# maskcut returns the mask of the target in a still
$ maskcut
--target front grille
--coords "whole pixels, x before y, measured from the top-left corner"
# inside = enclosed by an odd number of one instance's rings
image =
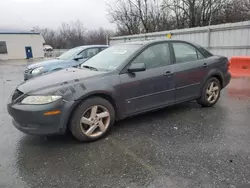
[[[16,89],[13,94],[12,97],[12,102],[16,101],[17,99],[21,97],[24,93],[23,93],[17,89]]]

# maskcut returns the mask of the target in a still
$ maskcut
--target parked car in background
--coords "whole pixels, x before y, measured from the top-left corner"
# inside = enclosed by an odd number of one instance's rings
[[[186,101],[195,100],[204,107],[210,107],[216,104],[220,97],[221,90],[229,84],[232,75],[228,72],[229,64],[227,57],[215,56],[203,48],[197,45],[182,41],[168,40],[161,41],[151,41],[120,44],[112,46],[98,54],[80,66],[81,68],[72,68],[66,69],[50,74],[41,76],[25,82],[17,87],[12,97],[12,101],[8,105],[8,112],[13,118],[13,122],[17,129],[29,134],[39,135],[64,134],[66,130],[70,130],[76,138],[82,141],[93,141],[98,139],[105,135],[115,122],[124,118]]]
[[[71,67],[76,67],[78,66],[87,60],[108,47],[107,45],[90,45],[86,46],[82,46],[74,48],[64,53],[55,59],[36,63],[28,66],[24,73],[24,79],[25,81],[31,78],[42,75],[43,74],[52,72]]]
[[[45,51],[53,51],[53,47],[49,45],[45,45],[47,44],[43,45],[44,52]]]
[[[53,48],[53,47],[49,45],[43,45],[44,53],[44,57],[54,57],[52,56]]]

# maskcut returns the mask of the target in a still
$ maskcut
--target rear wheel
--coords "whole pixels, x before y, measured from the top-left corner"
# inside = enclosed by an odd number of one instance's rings
[[[220,97],[221,89],[221,85],[218,79],[214,77],[213,77],[209,79],[208,79],[206,83],[203,88],[201,96],[197,101],[201,106],[206,107],[210,107],[216,104]]]
[[[102,98],[96,97],[92,98],[90,98],[82,102],[73,115],[70,124],[70,129],[72,133],[78,140],[83,141],[94,141],[99,139],[105,135],[113,124],[114,124],[115,118],[115,112],[113,106],[106,100]]]

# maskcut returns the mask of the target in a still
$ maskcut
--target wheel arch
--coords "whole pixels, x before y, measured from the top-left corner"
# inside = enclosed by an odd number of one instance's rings
[[[223,88],[223,84],[224,86],[222,76],[218,74],[214,74],[216,75],[213,75],[209,78],[213,77],[217,78],[219,81],[222,88]]]
[[[206,78],[205,77],[204,84],[208,81],[207,80],[213,77],[217,78],[218,79],[220,83],[222,88],[224,87],[224,83],[223,74],[221,71],[215,70],[211,70],[213,71],[210,71]]]
[[[121,119],[121,114],[118,108],[118,106],[114,98],[111,94],[103,92],[95,92],[97,93],[93,93],[86,95],[79,99],[75,101],[75,103],[71,109],[68,116],[66,123],[66,130],[65,128],[66,132],[69,128],[69,126],[68,126],[71,119],[74,113],[78,107],[84,100],[94,97],[98,97],[103,98],[110,102],[113,107],[114,107],[116,119],[117,120]]]
[[[214,70],[210,71],[204,79],[202,85],[202,87],[200,87],[200,94],[202,93],[203,89],[203,88],[206,83],[210,78],[214,77],[218,79],[220,83],[222,88],[224,87],[224,85],[223,74],[219,71]]]
[[[197,100],[197,101],[201,106],[206,107],[210,107],[217,103],[217,102],[219,99],[220,95],[220,91],[219,90],[219,95],[218,95],[216,100],[214,102],[208,101],[207,100],[205,96],[204,97],[204,93],[206,96],[206,90],[208,85],[206,84],[210,83],[208,81],[213,78],[213,79],[216,78],[219,82],[221,86],[221,89],[223,89],[224,80],[223,79],[223,75],[218,72],[211,72],[204,80],[203,86],[201,87],[200,96]]]

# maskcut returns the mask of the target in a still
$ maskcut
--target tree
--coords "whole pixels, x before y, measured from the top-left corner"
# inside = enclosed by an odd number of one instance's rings
[[[87,30],[80,21],[76,21],[74,22],[66,23],[62,23],[60,27],[59,28],[55,30],[47,28],[44,28],[34,27],[33,30],[41,33],[45,40],[45,43],[52,46],[53,48],[58,49],[67,49],[72,48],[78,46],[85,45],[90,44],[88,45],[95,44],[106,44],[107,40],[107,36],[111,36],[115,34],[111,31],[100,28],[96,30]]]
[[[109,18],[111,22],[117,24],[118,33],[123,35],[130,34],[134,34],[152,32],[167,29],[172,26],[172,20],[170,14],[164,10],[163,6],[163,0],[117,0],[115,5],[108,5]]]
[[[74,21],[76,22],[66,23],[62,23],[62,24],[58,31],[60,37],[58,42],[60,42],[64,47],[69,48],[79,46],[84,44],[85,42],[85,34],[86,30],[83,25],[80,21]]]
[[[175,15],[177,24],[177,28],[181,28],[190,27],[188,28],[199,26],[203,26],[210,25],[211,23],[212,17],[216,12],[220,11],[221,7],[225,4],[226,0],[166,0],[165,3],[165,7],[167,7],[173,11]]]
[[[123,35],[130,34],[144,33],[165,30],[187,28],[232,22],[250,20],[250,0],[117,0],[115,7],[109,5],[109,10],[110,20],[117,25],[118,33]]]
[[[98,28],[100,29],[88,31],[86,34],[86,44],[106,44],[107,42],[107,37],[114,35],[114,33],[112,31],[103,29],[104,28]]]
[[[115,32],[101,28],[94,30],[87,30],[80,21],[78,21],[67,23],[62,23],[60,27],[55,30],[47,28],[43,28],[35,27],[34,30],[41,32],[47,44],[51,45],[52,47],[61,49],[64,48],[70,48],[87,44],[106,44],[107,36],[128,35],[143,33],[177,29],[211,25],[217,24],[250,20],[250,0],[117,0],[114,5],[107,5],[109,14],[108,17],[112,23],[115,23],[117,27],[117,31]]]
[[[109,9],[109,18],[111,22],[116,24],[118,32],[118,34],[122,35],[135,34],[140,33],[140,19],[136,16],[134,16],[139,14],[135,7],[133,5],[131,1],[123,0],[117,0],[116,4],[114,5],[107,5]]]

